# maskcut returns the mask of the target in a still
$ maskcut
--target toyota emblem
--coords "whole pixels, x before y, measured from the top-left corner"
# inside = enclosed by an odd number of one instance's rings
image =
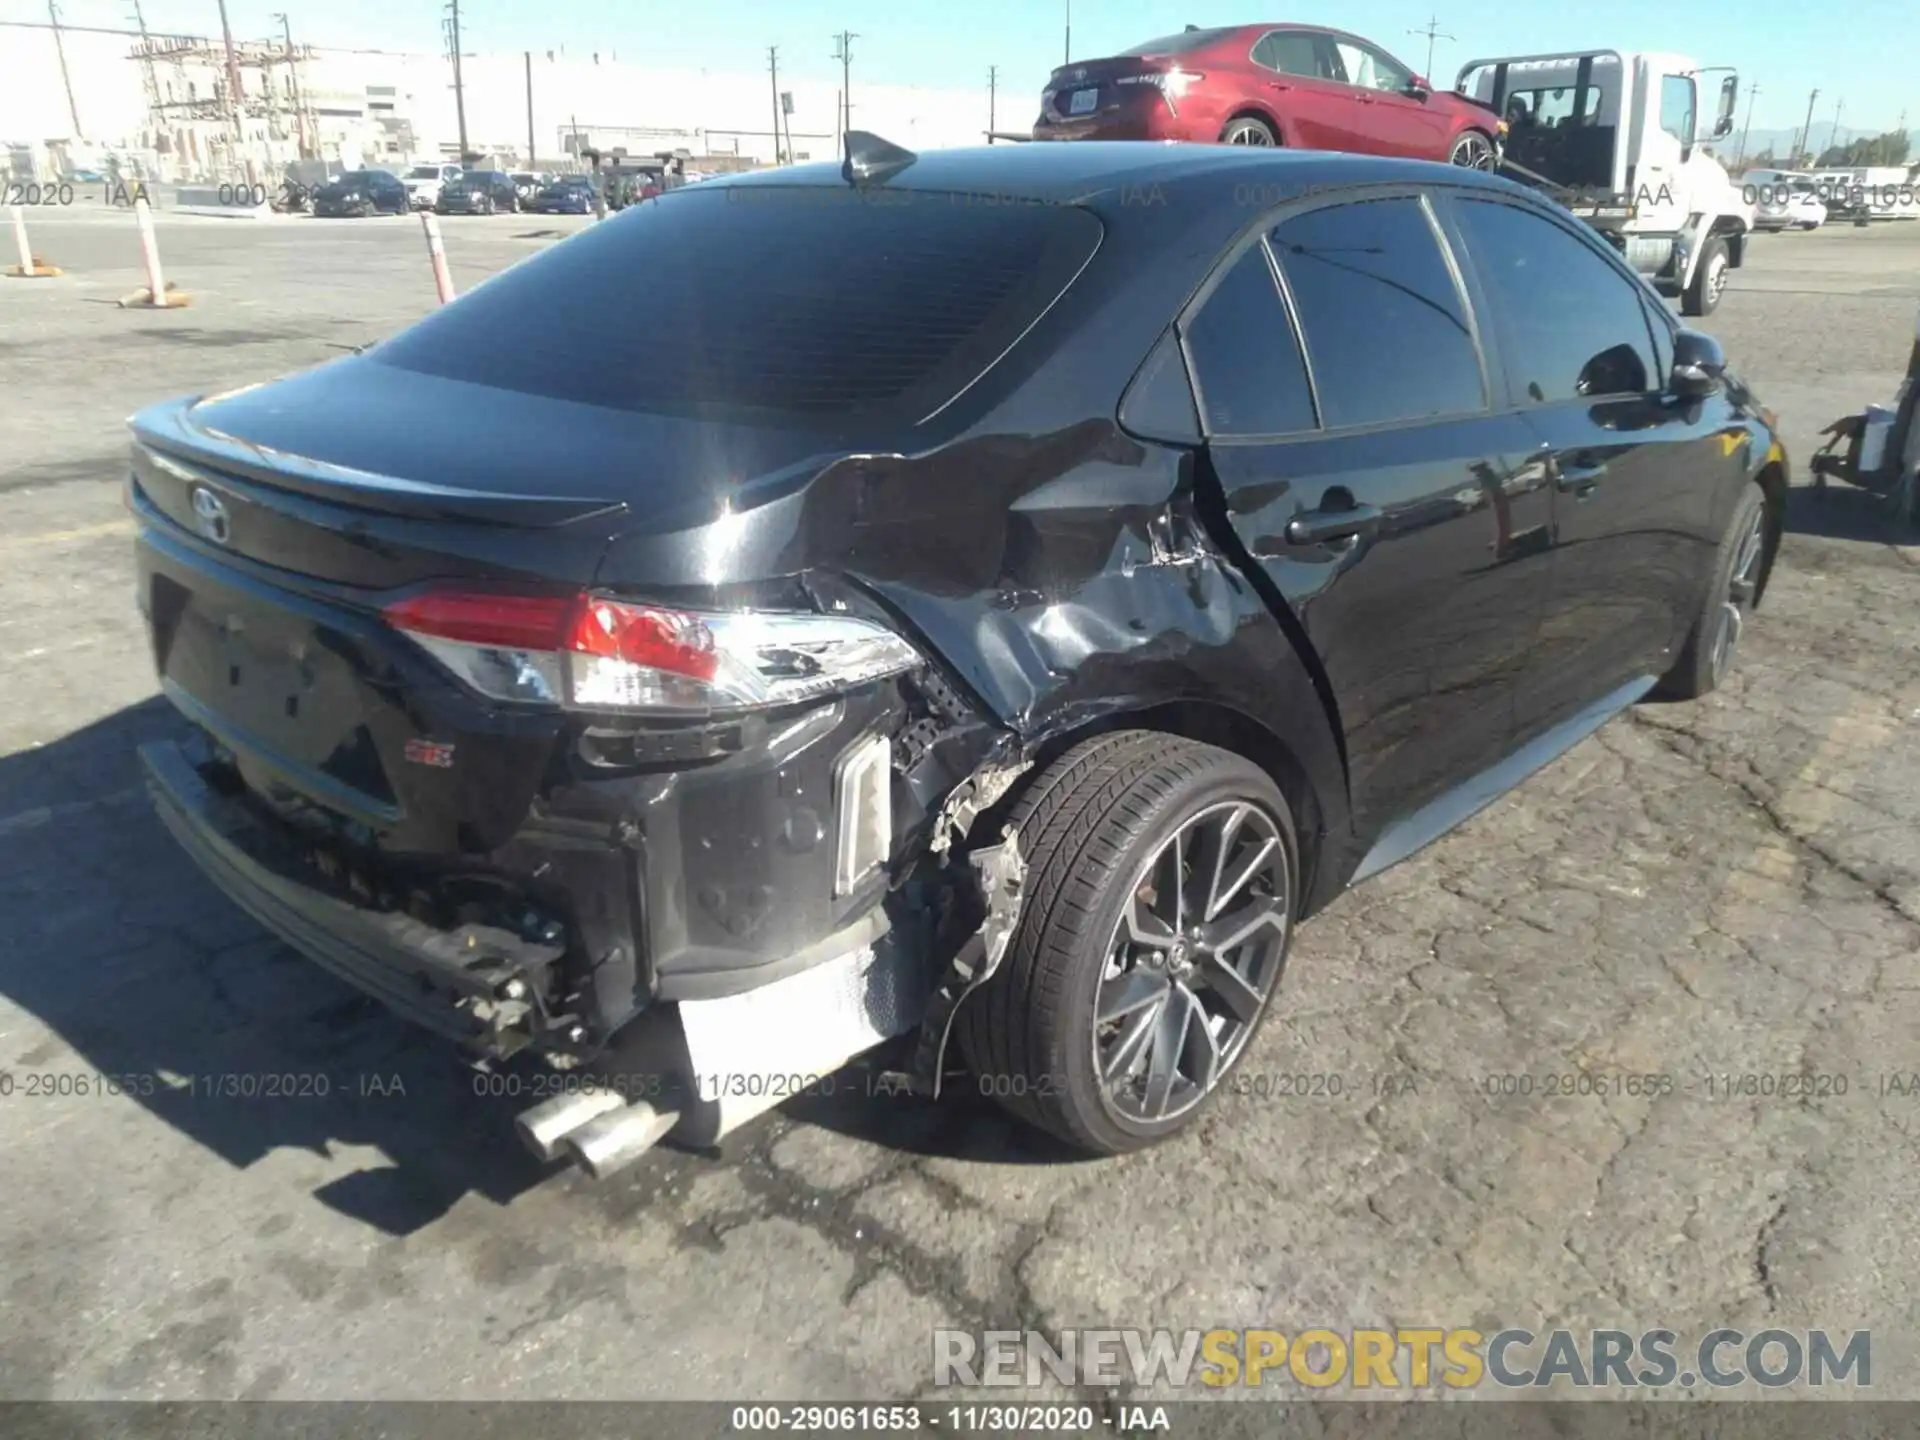
[[[227,506],[217,493],[207,487],[196,487],[192,494],[191,501],[198,531],[206,538],[220,545],[228,545],[230,538],[230,522]]]

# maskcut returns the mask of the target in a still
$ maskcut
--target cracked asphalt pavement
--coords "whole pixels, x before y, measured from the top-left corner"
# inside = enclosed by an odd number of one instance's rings
[[[112,308],[144,282],[131,218],[79,208],[31,217],[35,250],[67,275],[0,287],[0,1066],[11,1088],[0,1096],[0,1395],[25,1398],[898,1398],[928,1394],[936,1327],[1375,1325],[1872,1329],[1877,1398],[1920,1397],[1912,1277],[1920,1268],[1920,1217],[1909,1204],[1920,1110],[1920,556],[1860,493],[1794,494],[1783,557],[1728,688],[1702,704],[1636,709],[1427,852],[1346,897],[1299,934],[1282,1003],[1229,1092],[1189,1137],[1117,1162],[1070,1161],[978,1103],[836,1096],[791,1103],[709,1154],[663,1153],[604,1185],[537,1166],[512,1138],[516,1099],[482,1093],[444,1050],[268,939],[203,881],[154,820],[137,786],[134,743],[176,728],[156,693],[133,601],[129,525],[120,500],[124,417],[144,403],[318,363],[423,314],[434,290],[417,223],[160,218],[162,258],[192,307],[164,314]],[[1797,465],[1825,423],[1893,394],[1920,299],[1920,225],[1761,238],[1708,326],[1780,415]],[[444,224],[455,281],[464,289],[578,223],[507,217]],[[287,1075],[292,1097],[241,1099],[218,1077]]]

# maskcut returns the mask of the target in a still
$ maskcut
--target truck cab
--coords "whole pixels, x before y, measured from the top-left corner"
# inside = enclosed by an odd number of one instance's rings
[[[1633,267],[1664,293],[1681,298],[1683,313],[1703,316],[1716,308],[1729,271],[1740,266],[1754,223],[1754,208],[1707,146],[1731,133],[1738,90],[1737,75],[1704,69],[1689,57],[1663,53],[1602,50],[1473,60],[1460,70],[1457,91],[1502,113],[1509,126],[1501,166],[1504,174],[1547,191],[1609,238]]]

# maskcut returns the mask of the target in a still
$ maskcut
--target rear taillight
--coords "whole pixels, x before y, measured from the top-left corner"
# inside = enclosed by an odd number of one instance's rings
[[[1182,97],[1196,84],[1204,79],[1204,73],[1173,69],[1161,71],[1152,71],[1130,76],[1119,77],[1114,83],[1120,86],[1145,86],[1155,88],[1171,100]]]
[[[471,687],[490,698],[579,708],[698,715],[769,707],[814,699],[913,668],[922,658],[908,643],[879,625],[850,617],[768,612],[695,613],[582,594],[555,596],[441,588],[407,597],[383,609],[384,617]]]

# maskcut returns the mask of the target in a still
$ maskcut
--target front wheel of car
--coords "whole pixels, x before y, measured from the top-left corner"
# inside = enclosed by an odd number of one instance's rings
[[[1712,314],[1717,308],[1725,289],[1731,266],[1730,256],[1726,240],[1720,236],[1712,236],[1707,239],[1696,265],[1694,275],[1682,295],[1682,314],[1691,317],[1700,317]]]
[[[1020,920],[999,969],[961,1008],[956,1038],[979,1091],[1020,1118],[1087,1152],[1113,1155],[1153,1144],[1189,1126],[1243,1056],[1281,982],[1297,904],[1298,845],[1288,804],[1266,771],[1233,752],[1154,732],[1116,732],[1084,743],[1059,758],[1024,793],[1009,818],[1028,868]]]
[[[1769,524],[1764,494],[1757,483],[1746,484],[1717,551],[1713,578],[1676,661],[1654,690],[1657,698],[1675,700],[1697,699],[1718,688],[1730,671],[1746,625],[1760,597],[1768,565]]]
[[[1228,123],[1221,135],[1221,144],[1267,147],[1277,147],[1278,139],[1272,127],[1258,117],[1238,117]]]
[[[1481,131],[1468,130],[1456,139],[1449,156],[1450,163],[1465,168],[1489,171],[1496,169],[1497,156],[1491,139]]]

